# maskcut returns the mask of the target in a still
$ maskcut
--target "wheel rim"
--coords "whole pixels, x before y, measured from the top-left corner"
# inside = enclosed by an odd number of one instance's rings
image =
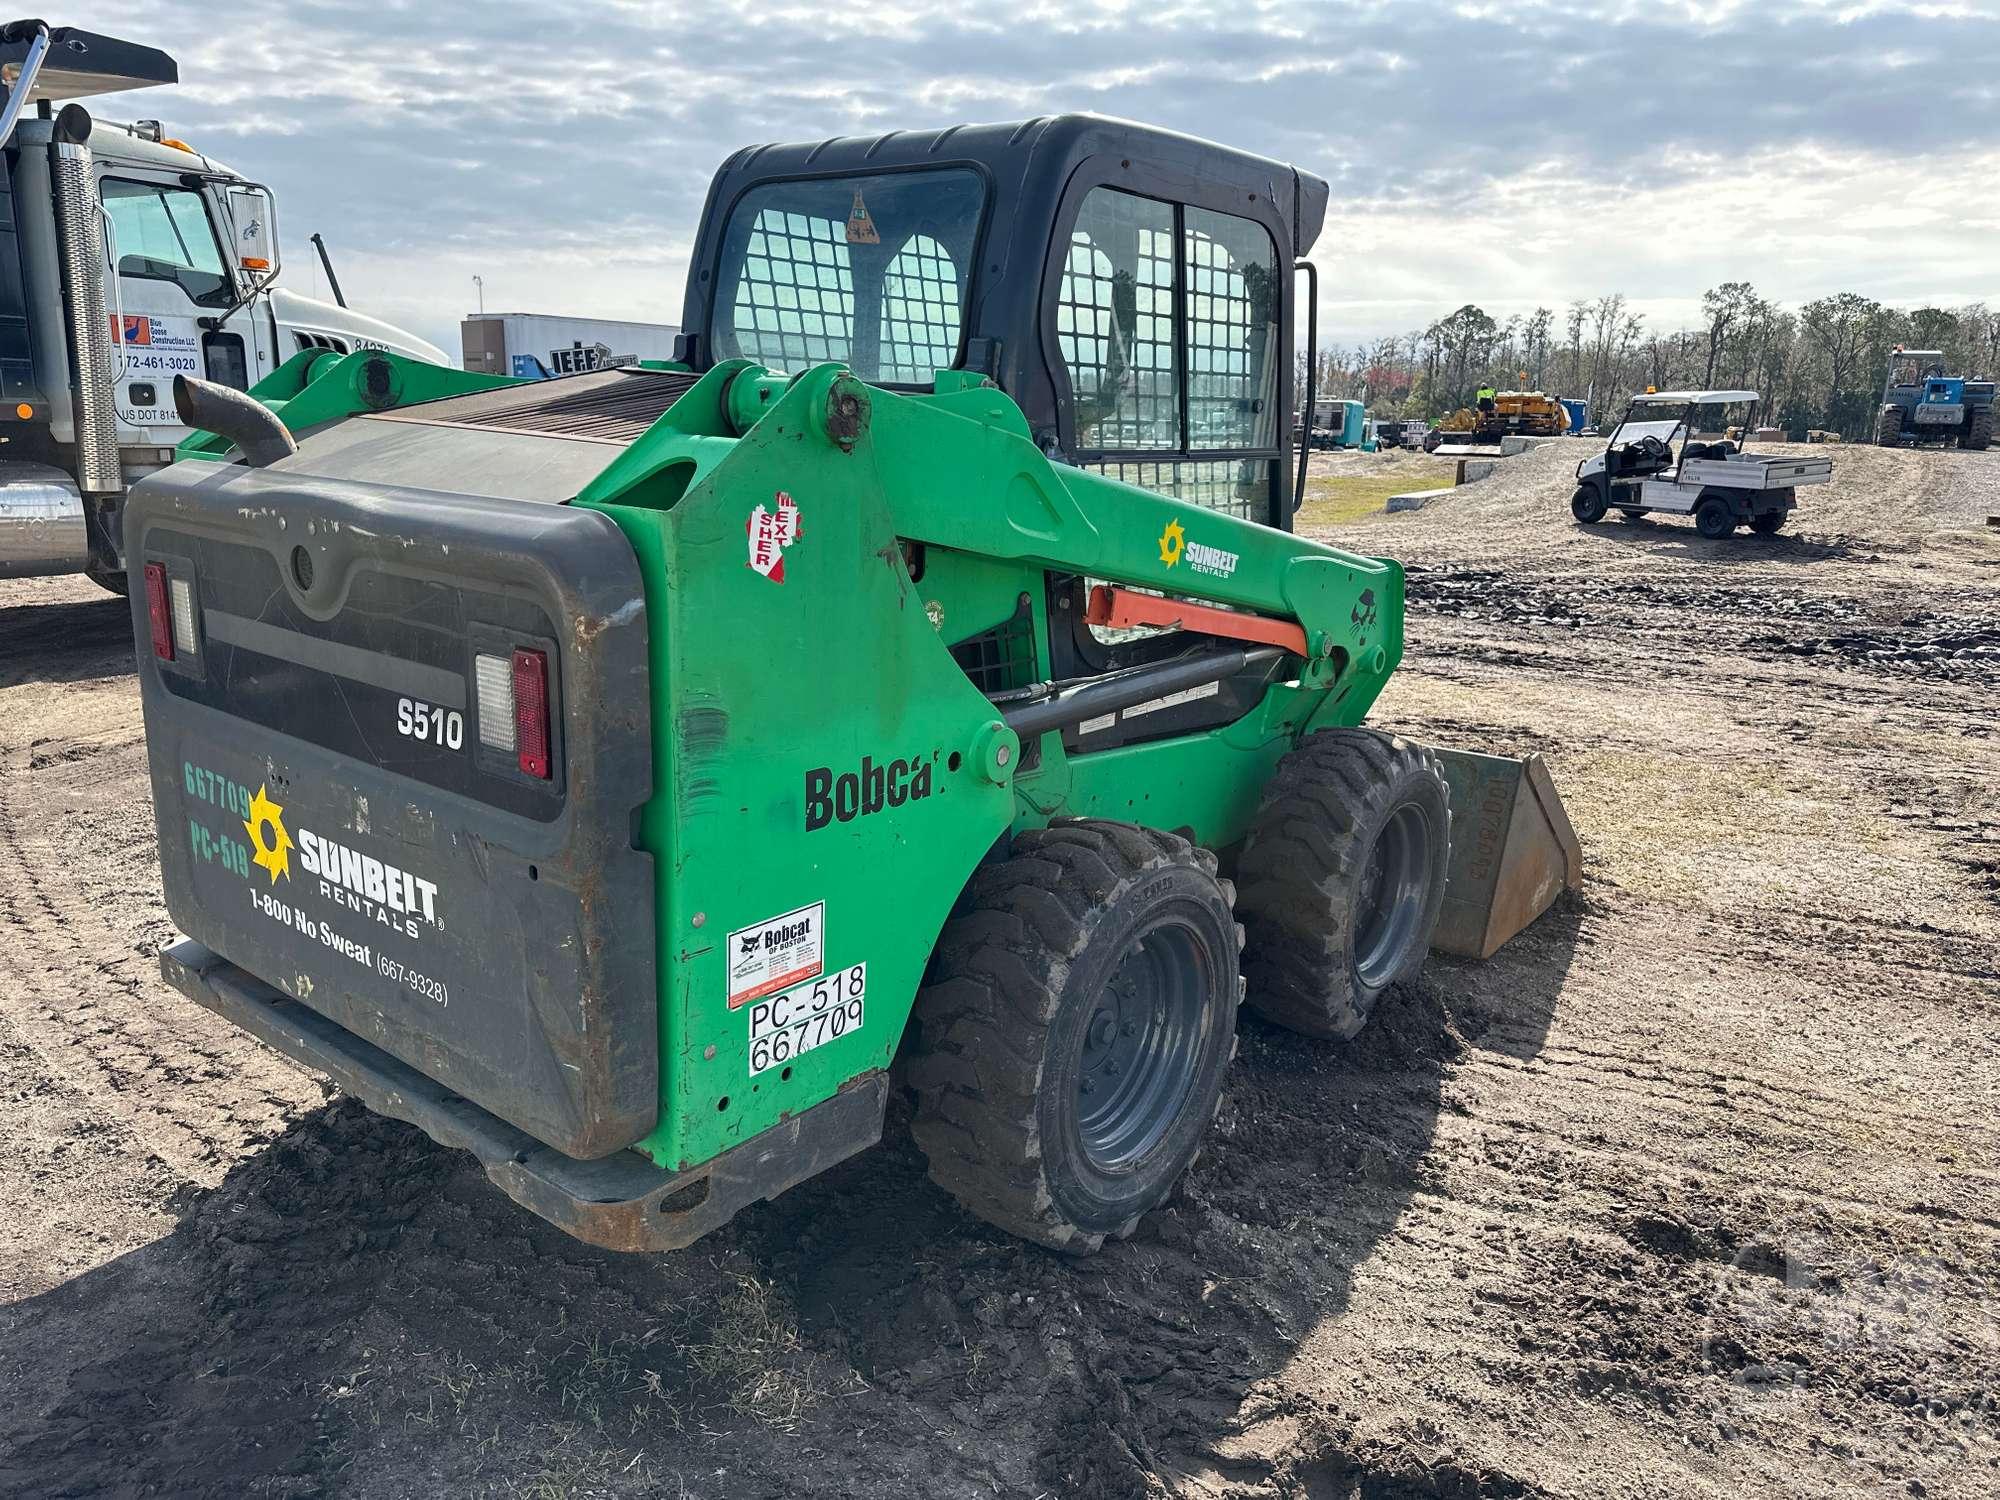
[[[1115,1173],[1132,1168],[1167,1134],[1193,1086],[1199,1066],[1211,990],[1202,948],[1191,928],[1177,922],[1160,923],[1137,937],[1099,996],[1083,1030],[1075,1103],[1084,1157],[1100,1172]]]
[[[1393,978],[1418,930],[1432,881],[1430,823],[1424,809],[1413,802],[1398,807],[1375,838],[1363,870],[1357,907],[1355,951],[1357,975],[1364,986],[1377,989]]]

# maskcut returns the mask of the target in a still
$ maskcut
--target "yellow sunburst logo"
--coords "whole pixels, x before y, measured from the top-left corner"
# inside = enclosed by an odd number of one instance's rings
[[[1185,543],[1184,530],[1179,520],[1169,520],[1159,540],[1160,558],[1163,564],[1170,568],[1178,564],[1183,554]]]
[[[289,881],[289,853],[293,843],[282,821],[283,808],[268,798],[265,786],[261,784],[249,807],[249,817],[244,826],[254,849],[253,862],[267,871],[273,886],[282,873]]]

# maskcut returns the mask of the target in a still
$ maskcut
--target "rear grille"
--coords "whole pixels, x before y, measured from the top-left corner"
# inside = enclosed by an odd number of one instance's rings
[[[624,445],[632,443],[700,378],[696,373],[619,368],[447,398],[379,414],[384,419],[441,425],[510,430],[571,437]]]

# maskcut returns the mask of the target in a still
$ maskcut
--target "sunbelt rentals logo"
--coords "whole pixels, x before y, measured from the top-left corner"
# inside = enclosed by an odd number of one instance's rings
[[[1167,523],[1159,539],[1160,561],[1168,568],[1176,568],[1184,559],[1191,571],[1222,578],[1232,577],[1240,561],[1239,554],[1188,539],[1182,523],[1176,518]]]
[[[270,886],[293,878],[292,855],[296,849],[303,874],[316,878],[318,894],[325,900],[415,938],[423,927],[438,927],[437,884],[410,871],[304,828],[295,839],[284,823],[284,808],[269,797],[267,785],[261,784],[249,802],[243,825],[252,848],[251,862],[267,874]]]
[[[283,808],[268,797],[267,787],[261,783],[249,806],[249,816],[243,825],[254,850],[252,861],[268,873],[270,882],[274,887],[280,875],[290,880],[290,851],[295,846],[282,820]]]

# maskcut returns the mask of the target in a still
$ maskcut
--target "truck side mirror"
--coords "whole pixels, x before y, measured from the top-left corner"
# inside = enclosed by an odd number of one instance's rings
[[[255,290],[275,280],[280,266],[275,225],[275,200],[270,191],[260,184],[230,185],[227,194],[236,274],[247,290]]]

